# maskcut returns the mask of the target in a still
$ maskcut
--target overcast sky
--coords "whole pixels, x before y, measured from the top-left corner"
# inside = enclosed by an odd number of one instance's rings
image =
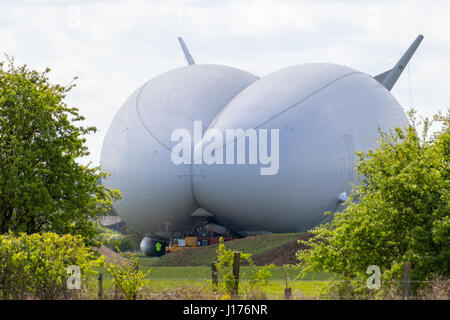
[[[41,71],[50,66],[52,81],[63,84],[69,83],[74,76],[78,76],[77,85],[66,99],[69,105],[78,107],[87,120],[85,125],[95,125],[99,131],[87,139],[91,155],[88,160],[98,166],[102,142],[111,121],[121,105],[134,90],[149,79],[165,71],[186,65],[176,36],[183,37],[197,63],[215,63],[237,67],[262,76],[287,66],[310,62],[328,62],[342,64],[375,75],[391,68],[419,33],[426,37],[392,92],[406,110],[412,105],[424,116],[429,116],[450,106],[450,7],[449,0],[417,1],[334,1],[330,0],[308,1],[243,0],[115,1],[68,1],[56,0],[38,1],[0,0],[0,51],[15,57],[17,64],[26,64]]]

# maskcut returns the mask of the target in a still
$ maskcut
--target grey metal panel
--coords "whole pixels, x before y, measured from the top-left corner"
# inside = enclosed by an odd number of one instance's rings
[[[389,69],[391,70],[388,70],[382,73],[375,76],[374,75],[374,79],[381,83],[382,84],[383,82],[392,71],[394,69]]]
[[[389,90],[391,90],[402,73],[411,58],[420,44],[423,39],[423,35],[419,35],[415,40],[410,46],[393,68],[389,72],[385,72],[379,75],[374,77],[377,80],[382,84]]]
[[[180,37],[178,37],[178,39],[182,48],[183,51],[186,59],[189,65],[194,65],[195,63],[195,62],[190,53],[187,47],[184,42],[184,40]]]
[[[209,212],[203,208],[199,207],[193,213],[192,211],[191,217],[211,217],[215,215]]]

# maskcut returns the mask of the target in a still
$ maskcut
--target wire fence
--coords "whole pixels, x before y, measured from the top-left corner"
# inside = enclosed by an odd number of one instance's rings
[[[240,266],[240,252],[234,252],[233,263],[224,269],[213,262],[211,266],[191,267],[153,267],[154,272],[148,272],[149,265],[141,268],[137,265],[130,269],[125,268],[118,273],[104,268],[97,268],[93,273],[82,275],[78,267],[73,265],[68,267],[72,272],[68,278],[55,279],[50,277],[44,284],[35,283],[32,288],[18,278],[16,282],[6,281],[4,276],[0,284],[0,298],[11,299],[44,299],[121,300],[125,299],[142,300],[169,300],[173,299],[192,300],[218,300],[231,299],[236,300],[261,299],[276,300],[285,299],[289,300],[320,299],[355,299],[436,300],[449,300],[450,282],[447,277],[436,277],[425,281],[411,278],[411,264],[404,263],[401,279],[391,280],[382,279],[379,266],[370,265],[367,270],[368,277],[351,279],[328,273],[308,273],[305,278],[299,278],[299,269],[279,267],[271,272],[260,272],[264,267]]]
[[[427,281],[417,280],[402,280],[382,281],[378,287],[360,287],[355,290],[348,280],[333,279],[317,280],[311,279],[303,280],[269,279],[259,283],[255,283],[248,279],[241,279],[236,282],[237,286],[236,291],[225,289],[225,281],[219,278],[175,278],[167,279],[150,277],[148,283],[136,293],[134,298],[140,300],[152,299],[165,300],[175,299],[192,300],[222,300],[226,299],[241,300],[265,300],[283,300],[340,299],[378,299],[401,300],[449,300],[450,284],[449,279],[436,279]],[[126,299],[111,278],[107,279],[102,275],[90,280],[90,284],[69,298],[74,299],[88,299],[119,300]]]
[[[371,299],[404,300],[450,300],[450,281],[446,279],[438,279],[426,281],[417,280],[403,281],[383,281],[378,288],[358,287],[352,287],[348,281],[336,279],[318,280],[290,280],[286,283],[284,279],[270,279],[256,284],[247,279],[237,280],[237,287],[235,292],[226,289],[225,281],[219,278],[216,283],[212,279],[188,278],[166,279],[150,277],[145,285],[137,290],[132,297],[125,295],[114,282],[112,278],[107,276],[103,272],[84,280],[80,289],[69,289],[65,287],[57,297],[51,299],[66,300],[124,300],[128,299],[139,300],[268,300],[315,300],[319,299],[346,300]],[[38,295],[32,294],[22,294],[19,299],[47,299]]]

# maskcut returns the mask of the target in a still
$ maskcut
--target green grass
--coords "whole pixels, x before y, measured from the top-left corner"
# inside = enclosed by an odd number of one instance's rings
[[[213,291],[210,281],[182,280],[151,280],[147,288],[151,290],[166,291],[174,290],[184,288],[197,288],[201,290],[207,290],[211,292]],[[302,281],[289,282],[289,286],[291,289],[293,297],[297,298],[314,299],[318,297],[321,291],[328,283],[328,281],[311,281],[306,280]],[[269,281],[265,290],[266,296],[268,299],[275,300],[284,298],[284,293],[285,285],[284,281],[278,280]],[[245,282],[241,282],[240,287],[245,286]]]
[[[140,268],[143,272],[147,272],[150,268],[151,272],[148,278],[151,280],[160,281],[178,281],[182,280],[191,281],[211,281],[211,268],[207,266],[194,266],[166,267],[154,266],[155,262],[160,258],[139,257],[138,259]],[[321,272],[317,273],[311,273],[302,279],[295,280],[295,282],[314,281],[325,281],[329,279],[334,275],[330,273]],[[276,267],[270,270],[272,274],[271,281],[284,281],[284,276],[282,271],[282,267]],[[286,271],[290,282],[294,282],[294,279],[298,276],[298,271],[292,268],[288,268]],[[250,272],[251,267],[247,266],[241,266],[240,271],[241,275],[241,279],[246,280],[247,276]],[[110,280],[111,277],[104,267],[97,268],[97,272],[102,272],[105,280]]]
[[[155,267],[151,268],[150,281],[149,287],[157,289],[180,288],[184,286],[204,287],[211,284],[211,268],[206,266],[197,266],[193,267]],[[309,274],[303,279],[294,280],[299,273],[292,269],[288,269],[287,273],[289,277],[288,286],[292,288],[293,295],[297,297],[312,298],[317,297],[322,289],[327,285],[329,278],[333,275],[326,273]],[[280,299],[284,297],[285,279],[280,267],[276,267],[271,270],[272,276],[268,282],[266,294],[269,299]],[[250,272],[250,267],[243,266],[240,271],[241,273],[241,281],[246,281]],[[219,271],[219,280],[221,279]]]
[[[139,265],[141,270],[146,270],[153,266],[159,259],[159,257],[146,257],[142,255],[138,256]]]
[[[149,282],[147,289],[155,291],[167,291],[185,288],[196,288],[200,291],[211,290],[211,268],[208,266],[198,266],[160,267],[155,265],[159,258],[141,256],[138,258],[141,271],[147,272],[150,268]],[[332,275],[328,273],[319,273],[309,274],[303,279],[294,280],[299,273],[295,269],[289,268],[286,271],[289,277],[288,285],[292,288],[292,293],[295,298],[304,298],[309,299],[317,297],[320,292],[327,284]],[[284,295],[285,279],[281,267],[276,267],[271,270],[272,276],[269,280],[266,290],[267,299],[282,299]],[[104,281],[103,288],[111,290],[112,286],[112,278],[103,267],[96,270],[103,273]],[[241,266],[241,280],[245,283],[250,272],[251,267],[245,266]],[[219,281],[221,280],[219,271]]]
[[[191,266],[169,267],[162,267],[143,264],[140,264],[140,268],[143,272],[151,268],[150,280],[211,280],[211,268],[207,266]],[[319,281],[331,278],[332,274],[324,273],[315,273],[313,274],[309,274],[303,279],[299,279],[299,281],[304,280],[315,280]],[[280,266],[271,270],[272,275],[271,280],[285,280]],[[245,280],[250,272],[251,267],[245,266],[240,267],[241,278]],[[287,273],[290,279],[294,279],[298,275],[298,271],[291,269],[287,269]]]
[[[297,238],[302,233],[286,233],[282,234],[270,234],[251,237],[247,237],[235,242],[227,242],[226,244],[227,248],[236,251],[242,251],[246,253],[250,253],[253,255],[257,255],[271,250],[279,247],[284,244],[288,241]]]
[[[328,281],[310,281],[306,280],[304,281],[297,281],[288,283],[290,288],[291,286],[291,291],[294,298],[301,298],[310,299],[317,298],[321,292],[324,287],[328,284]],[[284,293],[285,285],[283,281],[269,281],[267,288],[267,297],[270,299],[281,299],[284,297]]]
[[[152,294],[151,299],[172,299],[176,298],[195,299],[197,294],[206,299],[214,298],[211,277],[211,271],[210,262],[217,260],[217,246],[210,246],[193,249],[187,249],[160,257],[147,257],[141,254],[137,254],[140,270],[144,272],[151,271],[148,277],[149,282],[144,291]],[[293,268],[274,267],[271,271],[272,275],[265,289],[266,297],[270,299],[283,299],[286,285],[283,269],[288,274],[288,285],[292,290],[293,297],[310,299],[318,296],[320,292],[327,284],[332,275],[328,273],[312,273],[301,279],[296,279],[299,271]],[[298,237],[298,233],[290,234],[272,234],[233,240],[226,243],[227,248],[252,254],[253,256],[274,254],[273,250]],[[252,267],[246,266],[241,266],[240,273],[241,289],[244,293]],[[104,288],[110,292],[113,291],[111,277],[103,267],[97,270],[104,274]],[[173,265],[166,265],[166,261],[172,261]],[[219,281],[223,280],[219,271]]]

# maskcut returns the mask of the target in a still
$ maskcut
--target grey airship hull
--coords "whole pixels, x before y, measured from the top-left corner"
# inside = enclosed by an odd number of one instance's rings
[[[101,182],[110,187],[121,191],[122,199],[114,203],[114,208],[126,223],[140,233],[147,234],[165,230],[166,223],[170,223],[170,230],[190,230],[194,223],[190,215],[197,206],[193,200],[191,186],[191,166],[177,165],[171,161],[171,149],[175,143],[171,141],[171,133],[177,128],[186,128],[192,132],[194,120],[201,120],[209,124],[225,104],[234,96],[258,78],[247,72],[229,67],[214,65],[193,65],[172,70],[150,80],[135,92],[124,104],[115,117],[108,131],[103,144],[101,156],[101,168],[111,176]]]
[[[107,186],[121,191],[122,199],[113,204],[114,208],[127,224],[140,233],[148,235],[168,231],[190,231],[196,221],[194,216],[205,215],[234,231],[244,234],[255,232],[288,232],[305,231],[323,222],[326,218],[324,211],[334,211],[342,200],[342,196],[350,192],[352,183],[358,183],[355,174],[355,151],[375,149],[380,129],[387,130],[407,125],[408,121],[401,107],[390,91],[421,40],[420,35],[394,68],[374,78],[351,68],[332,64],[304,64],[283,69],[261,78],[239,69],[216,65],[196,65],[182,41],[189,66],[167,72],[150,80],[135,92],[124,104],[112,122],[103,145],[101,157],[102,170],[111,175],[102,182]],[[194,121],[201,121],[204,127],[221,132],[225,136],[228,129],[279,130],[279,162],[276,174],[261,175],[261,164],[176,164],[171,156],[175,143],[171,136],[175,129],[183,128],[194,136]],[[190,158],[207,144],[209,132],[198,141],[192,141]]]
[[[218,221],[229,226],[234,230],[284,232],[304,231],[319,224],[325,219],[324,212],[337,209],[339,193],[350,191],[350,183],[356,183],[354,169],[355,151],[376,148],[376,141],[379,137],[378,128],[386,130],[407,125],[408,121],[401,107],[389,91],[370,76],[342,66],[326,64],[306,64],[280,70],[257,81],[245,89],[228,104],[210,126],[224,131],[230,128],[252,128],[279,129],[279,172],[274,175],[260,175],[260,166],[240,165],[195,165],[193,184],[195,198],[202,207],[215,214]]]

